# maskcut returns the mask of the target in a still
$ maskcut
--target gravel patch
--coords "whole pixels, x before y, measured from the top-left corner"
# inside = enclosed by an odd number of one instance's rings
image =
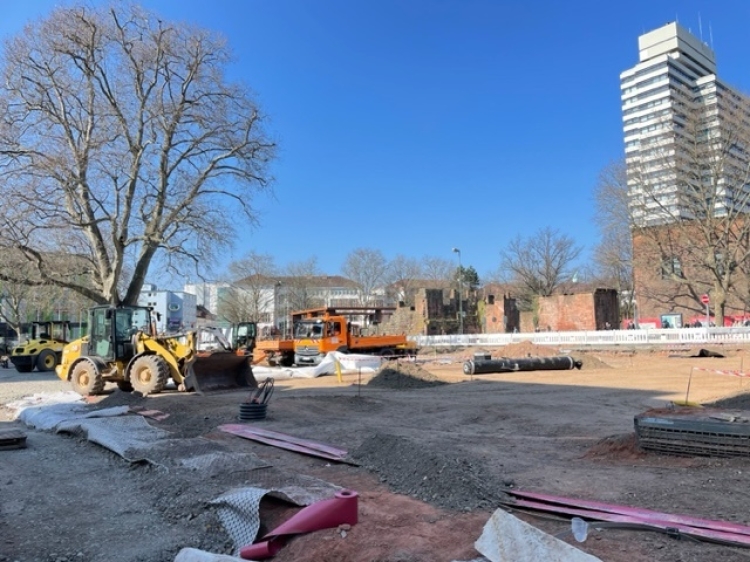
[[[507,500],[507,496],[501,490],[504,486],[487,475],[478,464],[475,464],[467,457],[442,453],[421,446],[416,442],[402,437],[385,434],[377,434],[365,440],[362,444],[352,455],[364,467],[378,474],[381,480],[395,491],[446,509],[469,511],[473,509],[487,509],[495,507],[503,500]]]

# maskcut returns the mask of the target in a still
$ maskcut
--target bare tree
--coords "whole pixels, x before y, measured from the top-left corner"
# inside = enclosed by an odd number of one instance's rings
[[[56,9],[47,19],[27,27],[23,33],[6,42],[0,65],[0,189],[4,203],[0,211],[0,250],[16,248],[35,271],[27,279],[4,271],[2,280],[30,284],[53,285],[75,291],[98,303],[136,303],[149,268],[155,264],[167,272],[190,266],[199,271],[229,240],[240,215],[251,224],[257,219],[252,203],[255,195],[269,186],[267,165],[276,149],[264,132],[262,114],[246,88],[228,81],[223,71],[230,57],[223,40],[204,30],[167,22],[137,7],[117,4],[112,9],[81,7]]]
[[[285,298],[284,307],[291,313],[295,311],[321,306],[321,302],[315,297],[312,290],[315,286],[314,278],[322,275],[316,256],[297,262],[293,262],[287,265],[285,269],[285,276],[281,282],[287,285],[281,291]]]
[[[395,289],[399,300],[410,306],[414,304],[416,290],[419,289],[419,281],[424,279],[424,270],[419,260],[402,255],[398,255],[389,263],[389,278]]]
[[[0,282],[0,321],[5,322],[13,332],[21,336],[24,326],[36,321],[44,322],[53,320],[80,323],[85,322],[87,318],[85,312],[93,304],[80,295],[76,294],[71,294],[68,290],[53,286],[32,286],[16,283]],[[73,334],[65,334],[69,339]]]
[[[0,287],[0,319],[4,322],[20,337],[22,329],[22,325],[27,321],[26,315],[29,310],[33,295],[33,288],[28,286],[15,283],[3,283]],[[4,351],[0,349],[0,354]]]
[[[633,222],[630,211],[628,191],[627,172],[625,162],[621,160],[609,164],[600,173],[594,193],[596,214],[595,220],[601,235],[600,241],[594,251],[594,260],[597,267],[596,277],[603,283],[618,290],[618,294],[625,296],[623,313],[629,316],[633,316],[633,243],[631,226]]]
[[[230,286],[221,293],[218,304],[218,310],[220,315],[227,320],[234,323],[252,320],[259,322],[270,322],[277,295],[276,287],[277,279],[277,270],[273,256],[251,251],[241,259],[231,263],[228,268],[230,280]]]
[[[628,173],[634,229],[635,256],[643,289],[647,298],[669,309],[680,305],[699,313],[704,308],[699,299],[703,293],[710,293],[718,325],[723,325],[726,306],[733,295],[737,304],[746,308],[750,302],[750,222],[747,214],[750,210],[750,109],[747,100],[726,89],[717,87],[715,92],[706,94],[698,103],[686,102],[680,107],[680,123],[662,123],[671,134],[661,136],[659,142],[629,161]],[[665,192],[665,184],[672,186],[672,191]]]
[[[551,295],[563,282],[571,277],[571,268],[583,249],[576,245],[574,240],[556,230],[544,228],[527,238],[516,236],[501,253],[501,267],[510,273],[514,283],[519,288],[519,301],[525,301],[527,308],[536,297]]]
[[[375,289],[384,286],[388,278],[389,271],[388,262],[380,250],[365,248],[357,248],[348,254],[342,267],[342,274],[355,283],[358,292],[361,305],[366,306],[370,304],[373,299]]]
[[[446,287],[451,285],[451,280],[455,278],[456,266],[454,262],[438,257],[426,256],[422,258],[422,265],[424,278],[428,280],[435,281],[446,282]]]

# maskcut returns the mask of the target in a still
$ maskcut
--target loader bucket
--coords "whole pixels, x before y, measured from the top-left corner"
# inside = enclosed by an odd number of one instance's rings
[[[223,390],[254,388],[258,386],[252,371],[250,356],[239,355],[229,351],[215,351],[207,353],[198,354],[187,368],[187,375],[183,382],[184,390],[193,390],[200,393]]]

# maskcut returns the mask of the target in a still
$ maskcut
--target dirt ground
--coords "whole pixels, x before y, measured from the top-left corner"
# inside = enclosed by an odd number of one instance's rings
[[[203,437],[231,452],[253,453],[267,467],[169,471],[143,463],[131,463],[80,436],[34,431],[12,420],[13,411],[0,406],[0,429],[23,428],[28,434],[26,449],[0,450],[0,562],[168,562],[185,546],[231,555],[235,548],[208,502],[234,487],[320,480],[359,493],[359,524],[296,536],[274,558],[279,562],[404,562],[472,560],[479,556],[473,546],[492,512],[506,501],[509,488],[748,524],[750,459],[669,456],[640,451],[634,437],[634,415],[685,400],[737,410],[750,409],[750,380],[714,372],[740,370],[750,363],[750,349],[710,347],[726,357],[694,357],[697,348],[582,352],[539,347],[527,342],[489,351],[494,356],[520,357],[568,354],[582,361],[582,369],[465,375],[461,367],[478,349],[425,352],[417,363],[390,364],[375,374],[353,373],[309,379],[277,378],[266,419],[251,424],[347,449],[351,464],[329,461],[246,440],[217,430],[221,424],[238,423],[239,406],[248,392],[228,392],[200,395],[169,391],[145,398],[115,390],[93,401],[92,409],[125,404],[159,410],[169,416],[151,424],[185,438]],[[750,550],[682,539],[643,530],[593,529],[583,544],[572,540],[569,520],[513,510],[518,517],[607,562],[750,561]],[[69,389],[53,375],[0,370],[0,400],[3,404],[43,387],[50,392]],[[264,499],[261,505],[262,532],[272,528],[300,509],[278,500]]]

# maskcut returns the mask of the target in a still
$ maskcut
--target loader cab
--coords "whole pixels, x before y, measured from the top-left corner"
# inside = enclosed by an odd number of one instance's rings
[[[133,336],[140,331],[149,332],[151,322],[149,309],[144,307],[96,307],[90,310],[89,354],[97,356],[108,361],[120,360],[126,360],[134,356]]]
[[[38,321],[32,323],[31,338],[33,340],[54,340],[63,343],[67,343],[69,338],[69,332],[70,330],[68,321],[52,321],[42,322]]]
[[[253,349],[254,349],[257,336],[257,326],[255,322],[242,322],[237,324],[234,334],[234,341],[232,342],[232,348],[236,350],[252,353]]]

